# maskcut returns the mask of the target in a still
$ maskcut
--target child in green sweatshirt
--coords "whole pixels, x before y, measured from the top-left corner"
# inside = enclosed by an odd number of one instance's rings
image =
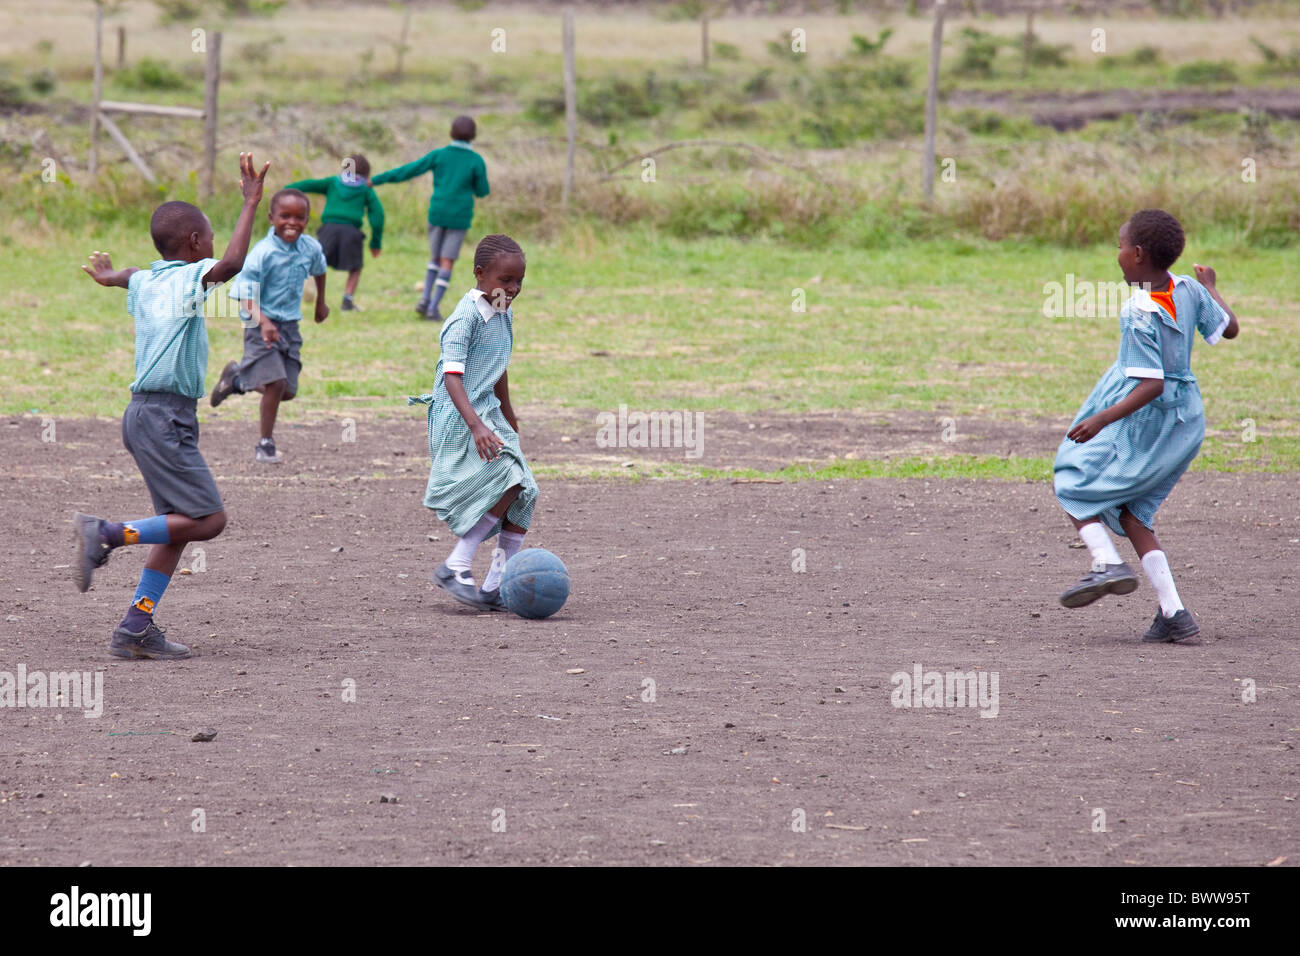
[[[372,257],[378,257],[381,253],[384,218],[383,207],[369,182],[370,165],[365,155],[355,154],[344,159],[342,175],[327,178],[302,180],[289,184],[285,189],[297,189],[303,192],[325,194],[326,200],[316,238],[323,248],[327,266],[348,272],[342,304],[342,311],[359,311],[354,299],[364,261],[365,236],[361,229],[363,215],[368,216],[372,232],[370,246]]]
[[[434,188],[428,212],[428,232],[431,256],[426,271],[424,291],[415,311],[422,317],[436,322],[443,319],[437,307],[448,286],[453,265],[473,218],[475,197],[484,198],[490,193],[484,160],[470,145],[476,134],[476,124],[470,116],[459,116],[452,123],[450,144],[408,164],[384,172],[372,178],[373,185],[405,181],[428,172],[433,172]]]

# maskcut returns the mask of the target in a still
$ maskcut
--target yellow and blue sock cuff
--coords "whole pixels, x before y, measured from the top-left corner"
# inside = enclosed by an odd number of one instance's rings
[[[165,515],[157,515],[148,518],[124,523],[123,528],[123,538],[124,544],[170,544],[170,535],[167,525]]]
[[[146,567],[143,571],[133,599],[133,606],[147,614],[152,614],[170,581],[170,576]]]

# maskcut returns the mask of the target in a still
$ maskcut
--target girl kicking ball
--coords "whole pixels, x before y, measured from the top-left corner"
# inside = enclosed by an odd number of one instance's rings
[[[1142,640],[1146,642],[1175,642],[1195,636],[1200,629],[1180,599],[1165,553],[1152,530],[1155,513],[1200,450],[1205,428],[1201,393],[1189,364],[1195,334],[1198,330],[1208,344],[1238,336],[1238,320],[1217,291],[1215,270],[1195,264],[1196,279],[1168,272],[1184,249],[1184,231],[1176,218],[1162,210],[1141,210],[1120,228],[1118,264],[1134,292],[1121,309],[1121,339],[1117,361],[1101,378],[1079,412],[1057,452],[1054,469],[1056,495],[1092,554],[1092,571],[1059,598],[1064,607],[1083,607],[1108,594],[1129,594],[1139,586],[1134,572],[1119,556],[1106,527],[1131,540],[1160,602],[1154,621]]]
[[[504,563],[520,549],[539,493],[530,469],[520,449],[517,420],[510,402],[507,371],[513,344],[513,301],[520,293],[525,271],[525,257],[517,242],[504,235],[488,235],[478,242],[473,263],[477,286],[465,294],[440,331],[441,352],[432,393],[409,401],[429,404],[428,428],[431,468],[424,501],[459,539],[446,561],[434,572],[434,583],[465,604],[482,609],[505,610],[499,587]],[[470,568],[478,546],[500,530],[500,542],[482,587],[477,587]]]

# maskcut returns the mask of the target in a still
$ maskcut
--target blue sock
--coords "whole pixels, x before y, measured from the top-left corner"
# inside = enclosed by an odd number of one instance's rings
[[[122,523],[104,522],[101,526],[101,535],[110,547],[119,547],[129,544],[170,544],[170,537],[165,515],[158,515],[149,518]]]
[[[161,572],[146,568],[142,572],[132,604],[120,626],[133,633],[138,633],[144,630],[151,621],[156,607],[170,581],[170,577]]]
[[[420,301],[422,305],[426,305],[430,300],[431,295],[439,270],[436,262],[430,262],[427,267],[423,293]]]
[[[435,286],[434,296],[431,303],[431,308],[437,308],[438,304],[448,288],[451,271],[450,269],[443,269],[438,271]]]

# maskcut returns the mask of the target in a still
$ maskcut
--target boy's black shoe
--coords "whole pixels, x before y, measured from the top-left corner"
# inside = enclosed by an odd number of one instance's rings
[[[1158,607],[1152,627],[1144,634],[1142,641],[1148,643],[1167,642],[1171,643],[1188,639],[1199,634],[1199,626],[1190,613],[1184,607],[1171,617],[1166,617]]]
[[[149,625],[141,632],[132,632],[119,625],[114,631],[110,645],[110,654],[115,657],[131,659],[149,659],[176,660],[190,658],[192,654],[189,647],[166,639],[164,629],[150,621]]]
[[[103,566],[107,562],[112,549],[102,538],[100,531],[103,522],[97,517],[76,512],[74,519],[74,538],[76,551],[73,568],[78,590],[83,593],[89,589],[94,570]]]
[[[1116,594],[1121,595],[1131,593],[1138,587],[1138,579],[1127,563],[1122,562],[1117,564],[1094,565],[1094,570],[1090,571],[1079,583],[1062,594],[1059,601],[1066,608],[1075,608],[1088,605],[1108,594]]]
[[[415,311],[418,316],[423,319],[428,319],[428,312],[429,302],[425,300],[418,303],[415,307]]]
[[[236,393],[242,394],[242,389],[238,388],[237,381],[237,374],[239,367],[239,361],[230,361],[223,369],[210,395],[210,403],[211,407],[217,407],[230,395]]]
[[[345,294],[342,299],[341,308],[342,311],[361,311],[356,305],[352,296]]]

